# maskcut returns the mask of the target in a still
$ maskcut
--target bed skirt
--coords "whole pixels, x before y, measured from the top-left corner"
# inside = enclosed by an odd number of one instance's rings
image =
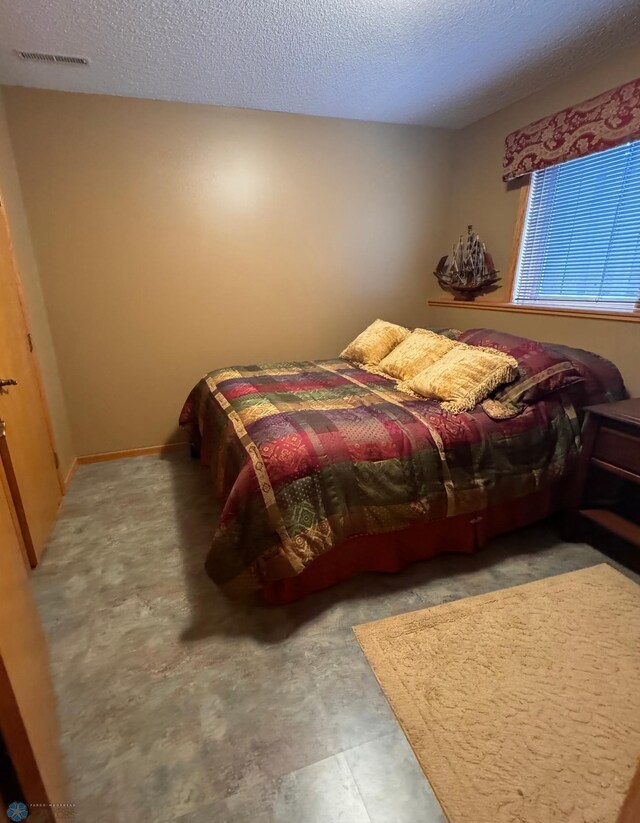
[[[269,583],[262,591],[264,601],[272,606],[291,603],[366,571],[389,573],[399,572],[411,563],[449,553],[471,554],[494,537],[541,520],[564,507],[564,491],[568,483],[548,487],[528,496],[506,502],[475,513],[455,516],[443,519],[416,523],[406,529],[384,534],[353,537],[316,559],[299,575]]]

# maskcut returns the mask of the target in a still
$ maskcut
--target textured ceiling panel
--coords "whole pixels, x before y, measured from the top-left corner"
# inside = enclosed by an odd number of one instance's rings
[[[187,101],[338,117],[450,127],[461,127],[611,53],[614,48],[640,41],[640,4],[635,0],[297,0],[13,0],[0,4],[0,83],[76,91]],[[14,49],[88,57],[90,66],[71,66],[21,61]]]

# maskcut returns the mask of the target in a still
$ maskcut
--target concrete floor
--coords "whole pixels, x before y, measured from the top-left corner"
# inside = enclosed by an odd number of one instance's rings
[[[203,562],[214,526],[215,512],[208,472],[184,455],[145,457],[79,467],[42,563],[32,577],[40,612],[48,634],[62,730],[62,741],[78,822],[93,823],[139,820],[148,823],[233,823],[237,821],[302,823],[443,823],[444,817],[351,631],[352,625],[565,572],[609,560],[592,546],[561,543],[550,525],[536,526],[501,538],[474,556],[448,556],[417,564],[397,575],[364,575],[289,607],[227,602],[203,572]]]

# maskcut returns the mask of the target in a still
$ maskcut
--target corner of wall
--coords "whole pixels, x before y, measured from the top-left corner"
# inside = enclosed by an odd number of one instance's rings
[[[615,53],[609,58],[549,86],[457,131],[451,140],[453,155],[452,188],[447,218],[444,254],[468,223],[472,223],[481,236],[504,278],[510,262],[519,201],[519,187],[506,187],[502,180],[502,156],[505,136],[511,131],[568,106],[573,105],[637,77],[640,72],[640,50],[628,48]],[[640,390],[637,365],[634,358],[636,329],[633,324],[588,318],[564,318],[481,311],[482,297],[477,304],[478,311],[462,310],[454,304],[444,307],[431,307],[430,314],[433,324],[461,328],[486,325],[508,332],[592,350],[613,361],[620,369],[630,391],[636,395]],[[434,280],[431,299],[445,297]],[[501,289],[490,296],[498,301],[504,293]]]

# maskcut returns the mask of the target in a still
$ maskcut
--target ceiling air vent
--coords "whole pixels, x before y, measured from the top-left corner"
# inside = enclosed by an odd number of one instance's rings
[[[30,61],[74,65],[88,65],[89,61],[86,57],[69,56],[54,54],[24,51],[17,50],[16,53],[20,59]]]

